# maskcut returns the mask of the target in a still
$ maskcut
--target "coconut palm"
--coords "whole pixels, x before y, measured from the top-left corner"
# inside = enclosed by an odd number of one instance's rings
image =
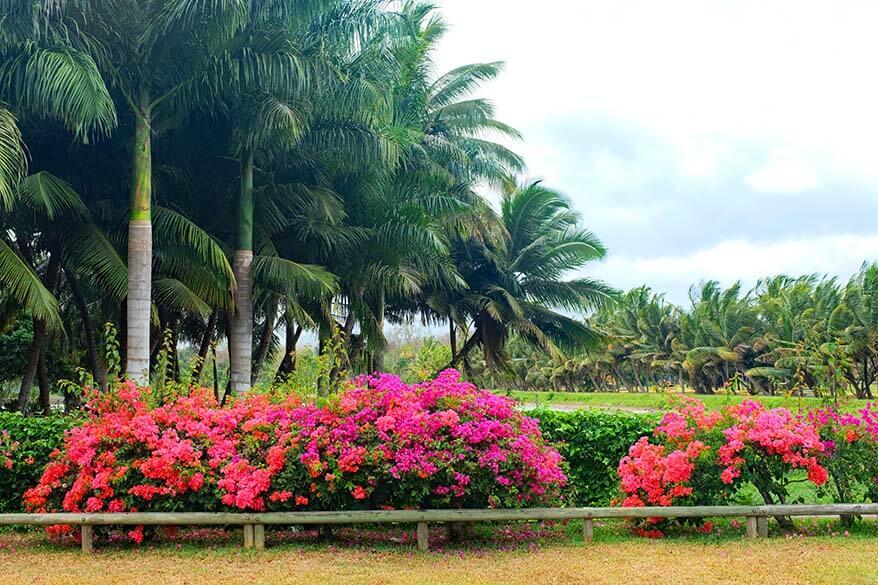
[[[613,298],[615,291],[602,282],[585,277],[564,280],[565,275],[604,257],[607,251],[597,237],[580,226],[580,219],[567,198],[535,181],[504,194],[501,204],[501,219],[505,234],[497,241],[460,240],[455,249],[456,263],[469,288],[460,302],[471,323],[471,334],[451,362],[456,366],[476,347],[481,347],[488,369],[499,367],[504,362],[506,342],[512,333],[549,354],[557,354],[561,351],[579,351],[595,345],[601,336],[593,328],[558,309],[576,313],[584,313],[601,307]]]
[[[64,275],[76,293],[77,278],[90,277],[104,286],[105,293],[120,300],[124,297],[126,269],[124,263],[101,229],[93,222],[90,212],[80,196],[69,184],[48,172],[40,171],[29,176],[20,182],[16,190],[16,209],[8,218],[9,224],[5,233],[13,233],[19,259],[30,273],[39,275],[40,282],[49,297],[46,302],[57,303],[55,295],[61,284],[60,279]],[[40,363],[46,359],[44,352],[50,337],[62,330],[61,322],[42,318],[29,306],[34,317],[33,337],[22,377],[17,408],[27,413],[32,385]],[[96,353],[90,352],[90,365],[97,380],[103,381],[96,363]],[[47,388],[42,388],[44,410],[48,409]]]
[[[873,399],[872,385],[878,377],[878,264],[864,264],[859,271],[846,285],[840,304],[832,314],[830,320],[830,327],[842,337],[845,351],[853,360],[853,366],[847,372],[848,379],[858,398]]]
[[[8,213],[21,203],[20,196],[29,197],[32,204],[36,198],[34,185],[45,185],[39,178],[31,180],[22,190],[20,183],[26,175],[25,149],[18,123],[22,119],[58,120],[80,140],[106,135],[116,125],[116,114],[113,102],[92,58],[85,52],[73,46],[53,28],[45,25],[47,20],[57,21],[56,5],[16,0],[0,0],[0,87],[0,210]],[[0,281],[14,299],[48,327],[61,327],[55,300],[25,260],[19,256],[7,240],[0,238]]]

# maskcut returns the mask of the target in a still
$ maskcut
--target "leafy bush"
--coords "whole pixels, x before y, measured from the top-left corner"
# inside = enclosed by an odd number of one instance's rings
[[[64,438],[64,432],[74,424],[74,419],[57,416],[38,418],[27,418],[18,413],[1,412],[0,417],[0,512],[23,512],[21,493],[24,486],[34,485],[40,477],[41,472],[53,451],[62,447]]]
[[[560,455],[543,441],[536,420],[522,415],[511,400],[478,390],[450,370],[423,384],[409,386],[393,375],[378,375],[356,379],[352,388],[320,407],[288,400],[278,403],[258,393],[219,408],[210,393],[201,389],[159,407],[150,407],[151,392],[127,382],[116,392],[100,395],[90,402],[90,420],[69,432],[62,451],[47,465],[38,485],[25,493],[26,506],[33,511],[107,512],[172,510],[205,511],[225,509],[256,510],[519,506],[555,504],[566,481]],[[136,529],[129,534],[135,541],[142,539],[142,530]]]
[[[544,437],[555,445],[566,462],[569,479],[567,494],[571,503],[583,506],[606,506],[618,493],[618,477],[616,471],[620,459],[628,453],[629,447],[641,437],[651,434],[659,418],[654,415],[589,409],[566,412],[543,410],[534,411],[529,414],[539,419],[540,427]]]

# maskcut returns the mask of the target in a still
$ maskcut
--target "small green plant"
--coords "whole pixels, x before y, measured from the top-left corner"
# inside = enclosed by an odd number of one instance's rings
[[[348,367],[350,363],[341,337],[337,332],[324,342],[322,354],[308,348],[297,352],[295,369],[283,379],[270,385],[256,387],[255,391],[270,395],[275,399],[282,399],[292,395],[308,399],[324,398],[338,394],[349,387]]]
[[[119,349],[118,333],[113,323],[107,322],[104,326],[104,350],[108,373],[108,380],[112,383],[121,378],[121,355]]]

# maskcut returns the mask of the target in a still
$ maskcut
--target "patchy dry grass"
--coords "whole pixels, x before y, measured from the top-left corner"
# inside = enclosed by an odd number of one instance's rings
[[[49,545],[41,534],[0,534],[0,583],[91,584],[137,583],[147,585],[247,583],[252,584],[296,583],[417,584],[490,583],[558,584],[571,583],[610,584],[627,583],[650,584],[729,583],[771,585],[834,583],[857,584],[878,583],[878,539],[871,537],[832,537],[774,538],[757,542],[728,537],[714,540],[682,539],[655,541],[625,538],[585,545],[554,540],[546,544],[515,547],[513,551],[459,549],[423,554],[415,552],[409,544],[399,543],[394,546],[344,547],[298,543],[276,546],[261,552],[237,549],[237,538],[212,544],[161,544],[156,547],[130,548],[118,545],[104,547],[91,557],[84,557],[72,546]]]

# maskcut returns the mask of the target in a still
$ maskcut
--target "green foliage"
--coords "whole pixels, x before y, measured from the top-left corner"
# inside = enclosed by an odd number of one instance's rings
[[[409,341],[389,349],[385,369],[398,375],[407,383],[414,383],[428,378],[436,372],[440,371],[452,358],[450,347],[446,344],[440,342],[431,337]]]
[[[324,343],[323,350],[318,353],[309,348],[297,353],[296,368],[281,380],[262,388],[258,387],[253,391],[266,393],[277,398],[291,396],[321,399],[337,395],[349,386],[347,371],[350,362],[343,343],[338,335],[334,335]]]
[[[533,411],[528,413],[539,420],[540,430],[547,439],[556,446],[568,465],[569,484],[566,492],[572,503],[583,506],[607,506],[618,493],[618,482],[617,469],[620,459],[627,454],[630,446],[643,436],[650,435],[658,422],[658,416],[587,409],[567,412],[544,410]]]
[[[12,464],[10,468],[0,467],[0,513],[24,511],[21,499],[24,486],[36,485],[52,451],[62,448],[64,432],[76,424],[77,418],[59,416],[27,418],[17,413],[0,412],[0,429],[8,433],[8,439],[0,439],[0,450],[8,451]]]
[[[0,383],[18,379],[25,366],[26,357],[33,335],[32,319],[25,317],[20,317],[12,324],[8,330],[0,334]]]

